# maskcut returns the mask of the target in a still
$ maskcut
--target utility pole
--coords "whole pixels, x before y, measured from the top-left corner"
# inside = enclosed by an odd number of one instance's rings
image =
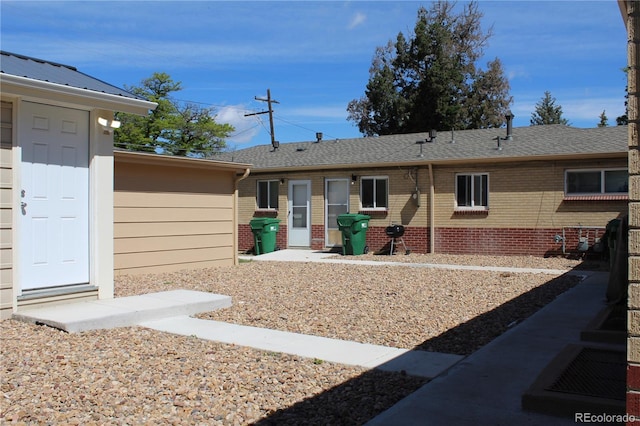
[[[274,149],[278,148],[279,143],[275,140],[275,136],[273,118],[273,111],[272,104],[274,103],[279,104],[279,102],[271,98],[270,89],[267,89],[267,99],[255,96],[255,100],[266,102],[268,103],[268,110],[255,113],[244,114],[245,117],[250,116],[264,114],[269,113],[270,132],[271,138],[271,143]]]

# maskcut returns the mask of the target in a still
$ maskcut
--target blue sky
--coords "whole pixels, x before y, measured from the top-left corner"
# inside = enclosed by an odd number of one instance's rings
[[[266,96],[267,87],[278,104],[274,104],[275,138],[282,143],[313,140],[316,132],[322,132],[327,139],[361,137],[356,125],[346,119],[348,101],[363,96],[375,48],[396,39],[398,32],[410,33],[415,23],[417,10],[422,5],[428,8],[431,2],[395,1],[226,1],[126,1],[0,1],[0,46],[2,50],[75,66],[81,71],[117,86],[136,85],[155,72],[166,72],[184,87],[175,98],[216,108],[217,120],[232,123],[237,130],[229,141],[230,147],[239,149],[258,144],[270,143],[268,115],[244,117],[246,113],[265,111],[268,105],[253,98]],[[620,12],[615,1],[479,1],[485,29],[493,25],[493,33],[480,64],[484,68],[487,61],[500,57],[511,86],[515,126],[527,126],[537,103],[548,89],[563,109],[563,115],[575,127],[596,127],[603,109],[613,126],[616,117],[624,113],[626,36]]]

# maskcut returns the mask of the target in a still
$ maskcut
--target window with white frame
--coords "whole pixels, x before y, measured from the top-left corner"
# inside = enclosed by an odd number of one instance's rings
[[[363,209],[388,209],[388,177],[361,177],[360,194],[361,205]]]
[[[589,194],[589,195],[600,194],[604,195],[609,194],[628,194],[628,169],[624,168],[617,168],[615,169],[597,169],[565,170],[565,194],[569,196]]]
[[[278,204],[279,180],[264,180],[257,182],[257,203],[258,209],[272,209],[274,210],[278,209]]]
[[[455,188],[456,196],[456,208],[461,209],[466,209],[487,210],[489,207],[488,201],[489,181],[489,175],[486,173],[472,173],[468,174],[456,174],[456,184]]]

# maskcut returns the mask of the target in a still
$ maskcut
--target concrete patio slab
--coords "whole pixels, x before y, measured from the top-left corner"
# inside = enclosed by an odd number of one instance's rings
[[[13,318],[22,321],[46,325],[70,332],[80,332],[89,330],[131,326],[141,322],[178,315],[191,315],[203,312],[207,312],[231,306],[231,297],[223,295],[179,289],[170,291],[135,296],[89,301],[29,309],[13,314]]]

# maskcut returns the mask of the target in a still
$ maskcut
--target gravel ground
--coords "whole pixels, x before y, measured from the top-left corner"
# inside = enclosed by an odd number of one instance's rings
[[[134,327],[69,334],[54,329],[11,321],[0,322],[1,375],[0,380],[0,423],[15,424],[293,424],[362,424],[424,384],[424,379],[333,364],[326,362],[211,342]],[[376,344],[462,354],[469,354],[529,315],[577,282],[571,277],[536,274],[460,271],[380,266],[302,263],[250,262],[236,266],[166,274],[116,277],[116,296],[123,296],[180,288],[194,289],[232,295],[233,307],[199,316],[204,318]],[[415,255],[374,257],[414,262],[480,264],[558,269],[583,268],[581,262],[562,259],[462,257]]]

